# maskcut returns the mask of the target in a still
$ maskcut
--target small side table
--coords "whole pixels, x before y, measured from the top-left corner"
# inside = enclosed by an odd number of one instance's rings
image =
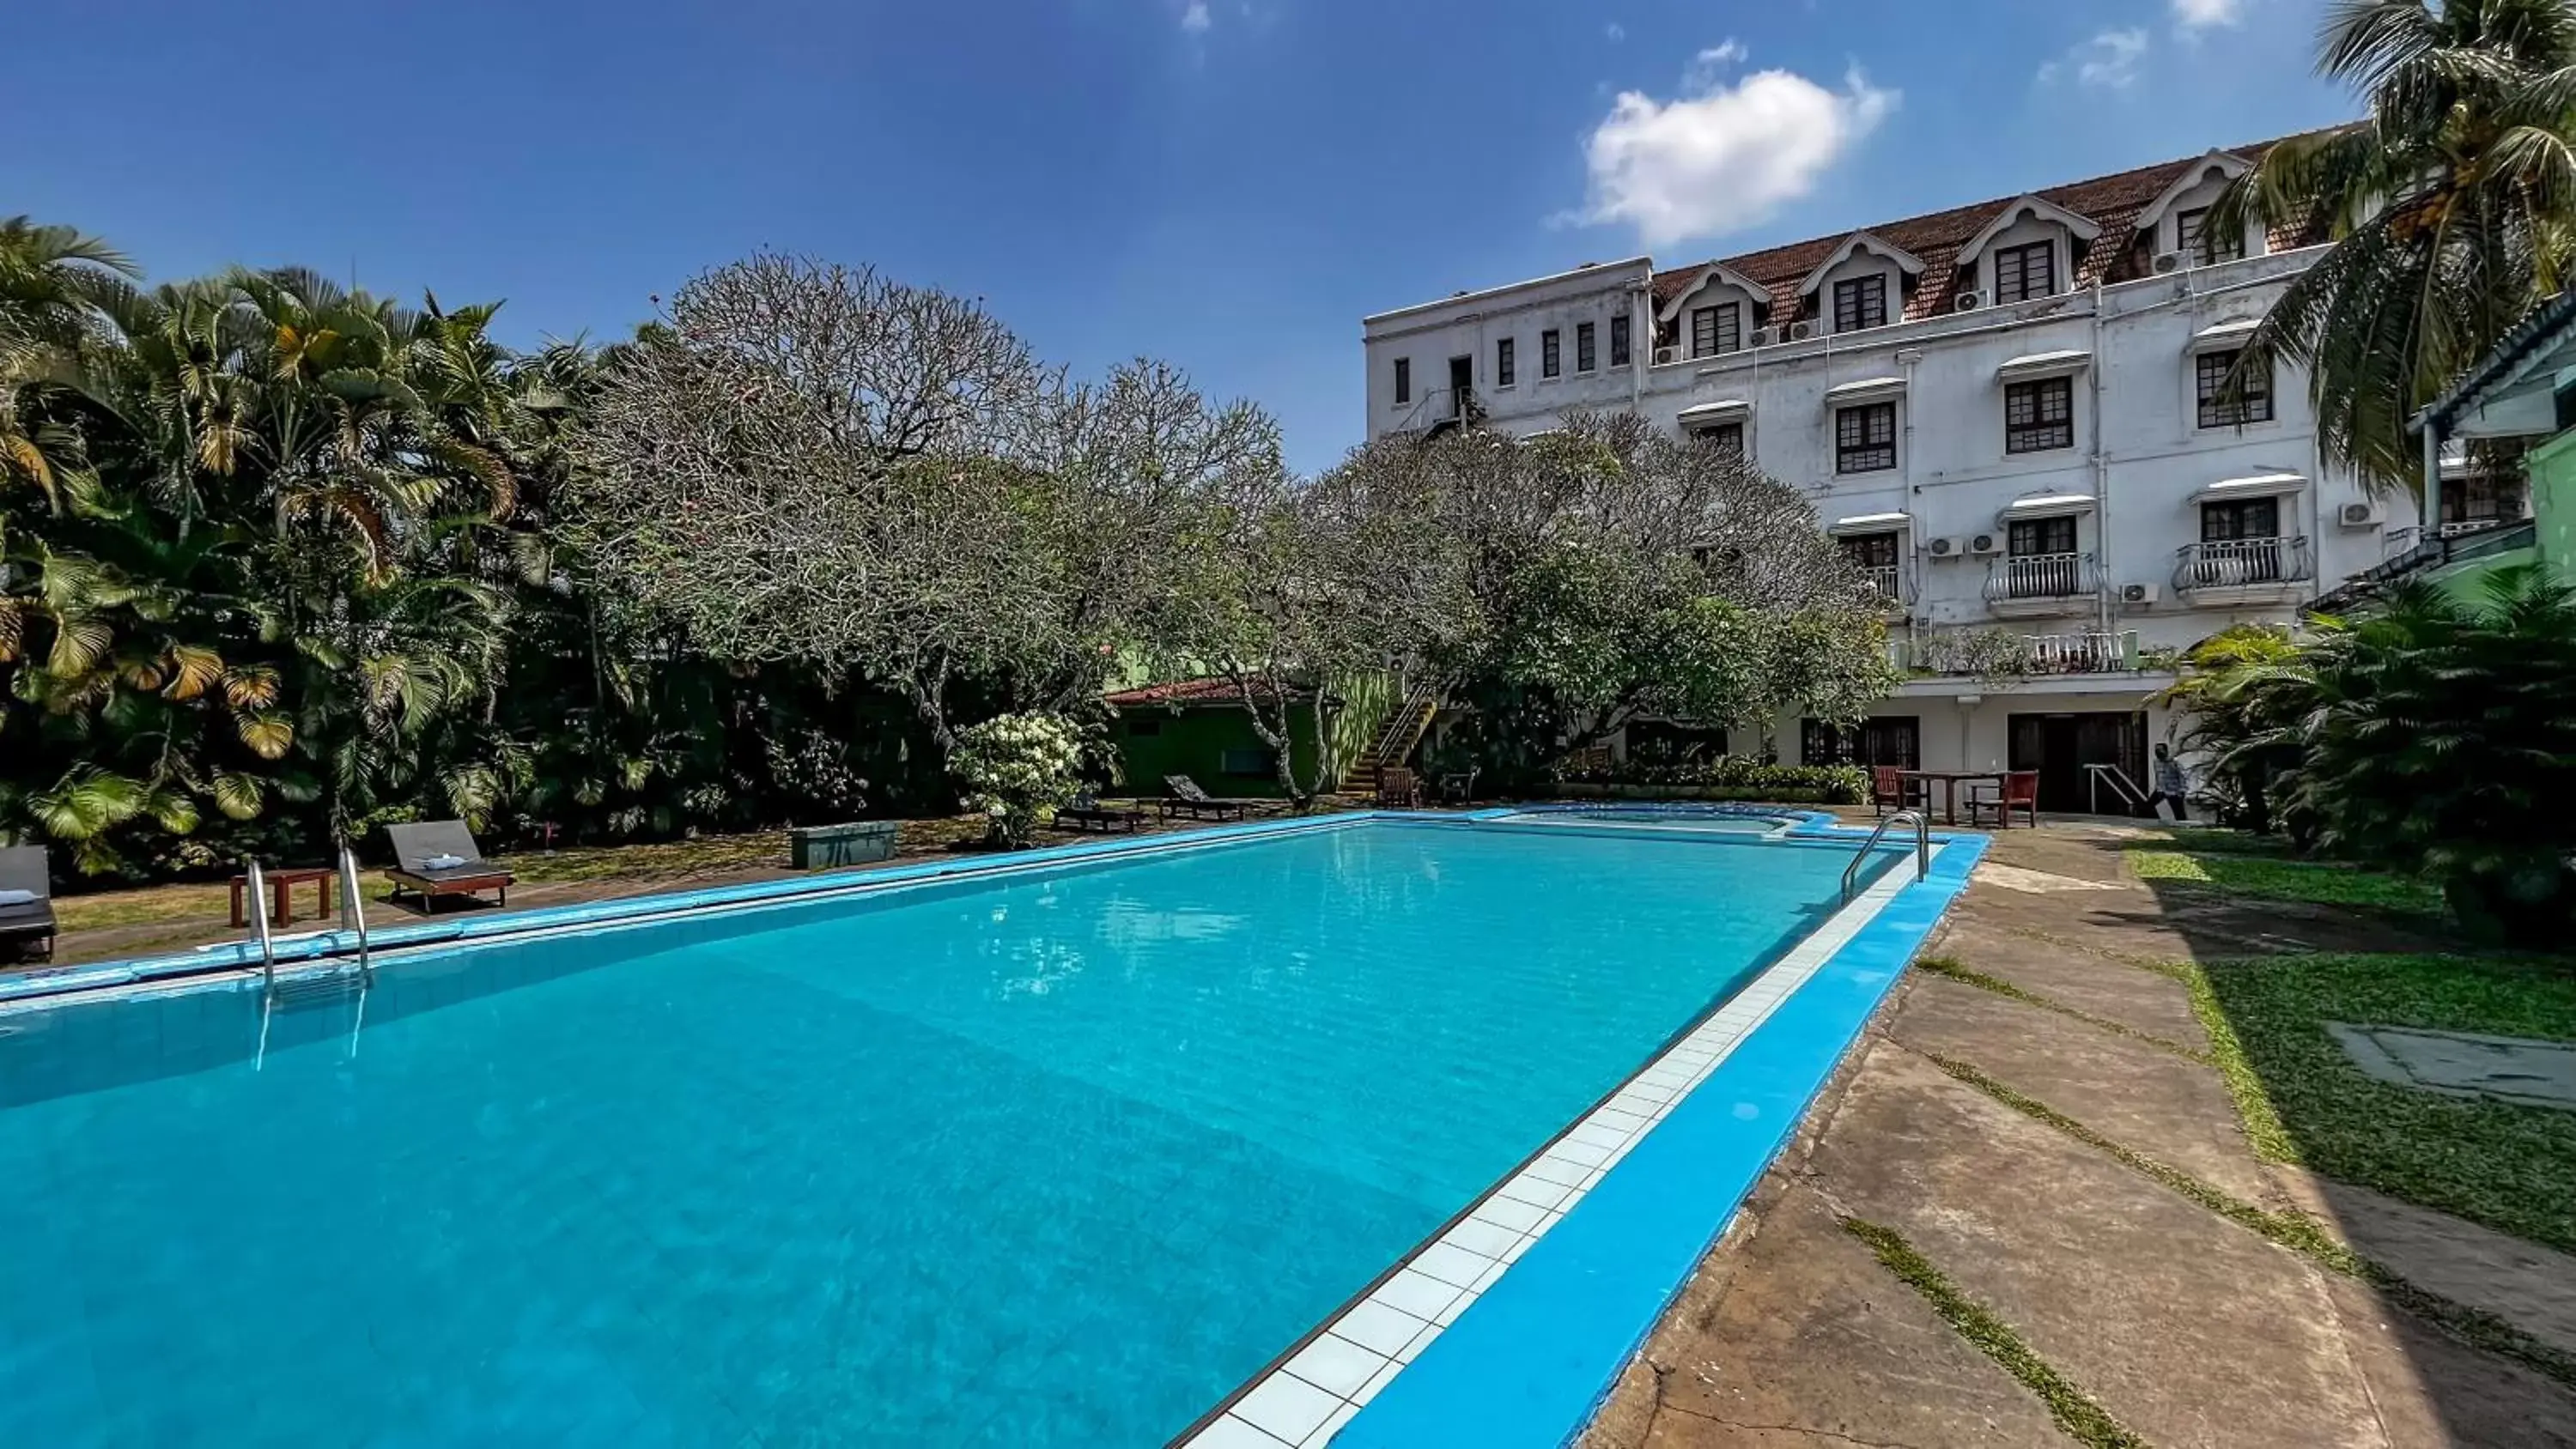
[[[315,884],[318,901],[317,918],[327,919],[331,913],[334,871],[327,867],[283,868],[266,872],[266,881],[271,898],[270,918],[273,925],[283,927],[292,921],[291,893],[294,886],[308,882]],[[237,929],[249,925],[246,908],[247,875],[235,875],[230,881],[230,924]]]

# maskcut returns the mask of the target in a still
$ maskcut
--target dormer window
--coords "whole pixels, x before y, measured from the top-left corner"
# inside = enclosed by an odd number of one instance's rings
[[[1883,326],[1887,324],[1887,276],[1882,273],[1860,277],[1843,279],[1833,283],[1833,331],[1841,333]]]
[[[2055,245],[2052,241],[2040,240],[2021,245],[1998,248],[1993,254],[1994,295],[1996,303],[2012,303],[2054,295],[2058,290],[2055,273]]]
[[[1742,347],[1742,303],[1726,302],[1692,309],[1691,315],[1691,356],[1697,358],[1713,356],[1738,350]]]
[[[2191,259],[2193,265],[2208,265],[2241,259],[2245,254],[2245,239],[2241,232],[2232,233],[2223,228],[2213,228],[2208,224],[2211,208],[2204,206],[2178,211],[2176,215],[2176,250]]]

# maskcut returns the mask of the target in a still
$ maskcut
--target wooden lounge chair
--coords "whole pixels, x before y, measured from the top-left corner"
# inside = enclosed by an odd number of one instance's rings
[[[40,961],[50,960],[55,946],[56,925],[50,897],[48,852],[44,846],[0,847],[0,894],[5,894],[7,903],[0,903],[0,953],[13,958],[27,954]],[[24,892],[30,899],[18,900],[18,892]]]
[[[393,887],[388,899],[397,901],[407,889],[418,898],[418,909],[428,915],[438,895],[471,895],[488,889],[497,892],[497,904],[506,907],[506,893],[514,878],[508,870],[484,859],[466,826],[460,820],[390,825],[385,827],[398,864],[386,873]]]
[[[1162,818],[1169,819],[1178,814],[1195,819],[1243,819],[1248,809],[1245,802],[1212,798],[1190,776],[1177,774],[1164,777],[1169,794],[1159,802]]]
[[[1096,831],[1105,834],[1120,830],[1132,833],[1141,828],[1147,818],[1143,810],[1103,807],[1090,791],[1078,795],[1072,803],[1056,810],[1053,822],[1057,828],[1078,832]]]
[[[1993,811],[1999,828],[2009,828],[2011,814],[2016,809],[2023,811],[2029,826],[2035,828],[2037,824],[2036,804],[2039,776],[2038,771],[2012,771],[2005,774],[2001,796],[1985,794],[1972,795],[1967,802],[1971,825],[1977,823],[1984,812]]]

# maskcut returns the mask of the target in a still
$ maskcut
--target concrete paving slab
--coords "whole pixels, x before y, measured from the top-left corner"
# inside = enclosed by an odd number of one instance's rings
[[[1976,917],[1958,920],[1935,945],[1932,953],[1953,958],[1969,969],[1992,976],[2059,1003],[2193,1049],[2207,1050],[2207,1036],[2191,1009],[2189,993],[2180,982],[2132,964],[2051,944],[1999,929]]]
[[[2576,1111],[2576,1043],[2437,1030],[2327,1022],[2326,1027],[2364,1074],[2391,1084],[2460,1097],[2483,1097],[2559,1110]]]
[[[2464,1346],[2383,1303],[2366,1284],[2335,1277],[2324,1285],[2357,1372],[2368,1386],[2384,1444],[2409,1449],[2576,1449],[2576,1394],[2523,1367]]]
[[[2465,1304],[2491,1312],[2542,1340],[2576,1354],[2576,1258],[2434,1209],[2404,1202],[2356,1185],[2338,1182],[2293,1167],[2275,1166],[2269,1170],[2290,1202],[2328,1225],[2351,1246],[2419,1286]]]
[[[1907,1046],[1967,1062],[2025,1095],[2034,1097],[2114,1140],[2185,1171],[2250,1202],[2271,1203],[2276,1186],[2239,1129],[2230,1098],[2216,1070],[2135,1041],[2059,1018],[1992,992],[1938,977],[1926,977],[1918,983],[1889,1033]]]
[[[1911,1055],[1880,1050],[1859,1074],[1811,1165],[1821,1191],[1850,1211],[1903,1233],[1965,1291],[2009,1321],[2033,1348],[2135,1431],[2159,1446],[2385,1444],[2365,1383],[2350,1360],[2315,1267],[2076,1142],[1984,1096]],[[1910,1016],[1928,995],[1918,988],[1904,1009]]]

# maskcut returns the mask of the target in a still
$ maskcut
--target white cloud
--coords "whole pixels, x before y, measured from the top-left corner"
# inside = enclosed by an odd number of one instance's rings
[[[1700,93],[1712,89],[1726,68],[1745,59],[1748,53],[1744,45],[1732,37],[1714,46],[1704,48],[1697,52],[1685,72],[1683,86],[1687,92]]]
[[[1746,48],[1740,41],[1730,37],[1716,46],[1703,49],[1696,56],[1696,61],[1703,65],[1719,65],[1742,60],[1749,54]]]
[[[2089,87],[2123,89],[2134,83],[2138,65],[2151,44],[2143,28],[2105,31],[2071,48],[2063,57],[2042,64],[2036,78],[2043,84],[2052,84],[2071,74],[2076,83]]]
[[[1757,71],[1728,86],[1702,82],[1668,103],[1635,91],[1623,92],[1586,142],[1591,197],[1582,217],[1591,223],[1633,223],[1646,246],[1659,247],[1689,238],[1717,236],[1762,224],[1786,204],[1808,194],[1817,180],[1899,105],[1899,92],[1871,87],[1855,67],[1837,92],[1786,70]]]
[[[1610,42],[1615,43],[1625,40],[1626,32],[1623,25],[1613,20],[1605,26],[1604,34]]]
[[[2186,32],[2237,24],[2241,18],[2243,0],[2169,0],[2176,25]]]
[[[1211,16],[1205,0],[1189,0],[1180,19],[1181,29],[1186,33],[1194,35],[1203,34],[1211,27]]]

